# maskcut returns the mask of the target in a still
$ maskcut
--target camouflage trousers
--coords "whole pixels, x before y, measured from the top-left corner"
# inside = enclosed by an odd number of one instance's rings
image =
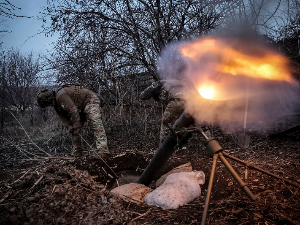
[[[107,144],[107,138],[105,130],[102,122],[100,110],[99,106],[100,102],[98,97],[95,95],[91,100],[89,103],[87,103],[83,111],[85,117],[89,125],[92,129],[93,130],[96,141],[97,154],[98,153],[109,153],[108,147]],[[76,151],[76,149],[81,149],[81,137],[78,135],[72,134],[72,139],[73,147]]]
[[[173,125],[183,112],[184,110],[184,101],[182,100],[176,99],[171,101],[167,104],[167,105],[162,117],[162,121],[160,133],[160,142],[164,142],[163,141],[167,135],[168,135],[169,131],[168,125],[170,124]]]

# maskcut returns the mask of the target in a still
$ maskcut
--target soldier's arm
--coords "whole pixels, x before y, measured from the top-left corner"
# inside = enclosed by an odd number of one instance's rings
[[[81,128],[82,126],[80,119],[79,111],[78,109],[72,100],[66,92],[62,89],[57,93],[57,102],[62,110],[63,110],[69,114],[70,116],[71,121],[70,122],[72,125],[74,130]],[[68,119],[63,116],[64,117],[60,117],[66,122]]]
[[[152,97],[154,97],[158,95],[161,90],[162,86],[163,86],[160,81],[158,81],[153,83],[140,94],[140,98],[143,100],[147,100],[151,98]]]
[[[70,127],[72,127],[72,123],[70,121],[64,114],[57,110],[56,109],[57,114],[64,125],[65,126],[70,130]]]

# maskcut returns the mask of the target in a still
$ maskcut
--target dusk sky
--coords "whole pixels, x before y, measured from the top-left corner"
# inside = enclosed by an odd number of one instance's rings
[[[47,50],[51,50],[51,43],[56,40],[56,37],[47,37],[43,34],[39,34],[41,31],[42,21],[37,18],[42,10],[42,7],[47,5],[47,0],[10,0],[10,4],[11,3],[22,10],[15,9],[14,13],[18,15],[27,16],[32,18],[5,18],[5,20],[0,22],[0,28],[3,30],[7,30],[11,32],[2,33],[0,37],[0,41],[3,42],[3,48],[12,48],[19,49],[21,52],[26,54],[32,52],[36,55],[41,54],[46,54]],[[4,0],[0,0],[0,2],[4,2]]]
[[[58,35],[56,35],[53,37],[47,37],[43,34],[39,34],[42,30],[42,21],[37,18],[43,7],[47,6],[47,0],[9,0],[12,4],[21,9],[19,11],[18,9],[14,10],[14,14],[31,17],[32,18],[4,18],[4,21],[0,20],[0,29],[9,31],[11,32],[1,33],[0,36],[0,42],[3,42],[3,47],[7,49],[8,48],[15,48],[19,49],[23,53],[29,53],[32,51],[35,55],[42,54],[46,54],[47,50],[51,50],[51,43],[56,40]],[[278,0],[270,0],[265,2],[262,11],[261,9],[262,18],[266,18],[262,15],[265,13],[269,14],[273,13],[277,6]],[[274,25],[282,22],[282,18],[278,18],[278,13],[273,15],[274,18],[272,20],[268,20],[268,25],[274,27]],[[283,7],[285,5],[285,1],[283,1],[280,8],[278,12],[282,13],[284,12]],[[1,2],[5,2],[5,0],[0,0],[0,4]],[[260,22],[263,23],[264,21]]]

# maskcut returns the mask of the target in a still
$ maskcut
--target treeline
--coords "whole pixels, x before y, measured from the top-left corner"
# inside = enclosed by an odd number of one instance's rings
[[[26,112],[30,117],[29,121],[32,125],[34,120],[33,115],[33,110],[35,103],[35,97],[37,90],[39,86],[39,82],[38,75],[40,71],[39,61],[34,59],[33,54],[23,55],[17,50],[9,50],[0,52],[0,100],[1,98],[0,107],[0,125],[2,130],[5,126],[9,126],[12,121],[12,117],[11,113],[18,115],[24,115]]]

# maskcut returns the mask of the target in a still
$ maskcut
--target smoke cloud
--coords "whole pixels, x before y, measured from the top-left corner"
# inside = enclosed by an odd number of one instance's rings
[[[249,124],[267,123],[281,116],[298,113],[299,86],[297,81],[292,77],[292,71],[289,60],[273,48],[269,46],[253,35],[234,34],[236,35],[213,35],[196,39],[191,41],[178,42],[170,44],[163,50],[158,62],[158,74],[162,80],[179,80],[185,84],[180,90],[186,103],[186,111],[192,115],[199,124],[204,123],[216,122],[225,127],[230,123],[242,128],[243,124]],[[204,94],[200,91],[206,89],[211,91],[210,95],[207,100]]]

